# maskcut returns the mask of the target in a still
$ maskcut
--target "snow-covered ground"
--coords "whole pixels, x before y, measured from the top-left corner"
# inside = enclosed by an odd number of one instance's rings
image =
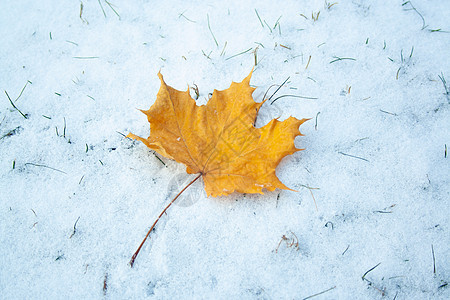
[[[450,49],[450,7],[448,1],[376,1],[362,0],[330,2],[318,1],[96,1],[0,1],[0,213],[0,299],[114,299],[171,298],[318,299],[449,299],[450,295],[449,173],[450,121]],[[281,181],[298,192],[279,190],[261,195],[235,195],[207,199],[200,182],[186,191],[180,202],[165,214],[138,256],[133,269],[127,263],[162,208],[185,183],[195,177],[186,175],[184,165],[162,158],[162,163],[144,144],[123,138],[129,131],[147,137],[150,124],[137,108],[148,109],[155,99],[160,84],[156,74],[160,69],[167,83],[179,89],[197,85],[200,93],[199,104],[205,104],[210,92],[228,88],[231,82],[243,80],[257,61],[251,84],[259,87],[252,96],[259,102],[268,88],[290,78],[275,96],[292,95],[315,98],[309,99],[287,96],[263,105],[257,126],[262,126],[273,118],[312,118],[300,128],[306,136],[297,138],[297,146],[307,149],[285,158],[276,170]]]

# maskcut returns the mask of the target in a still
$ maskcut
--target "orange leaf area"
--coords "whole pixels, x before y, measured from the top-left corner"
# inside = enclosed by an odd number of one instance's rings
[[[277,178],[275,170],[282,158],[301,150],[295,147],[294,142],[295,137],[300,135],[299,126],[307,120],[290,117],[282,122],[274,119],[262,128],[255,128],[254,124],[259,110],[264,102],[257,103],[252,99],[252,94],[255,88],[249,86],[252,72],[240,83],[233,82],[228,89],[221,91],[215,90],[206,105],[198,106],[190,95],[189,88],[185,91],[179,91],[166,84],[161,73],[157,73],[162,83],[155,102],[148,110],[142,112],[147,115],[151,130],[150,137],[144,138],[129,133],[127,137],[139,140],[161,155],[187,165],[187,173],[194,174],[200,173],[204,181],[206,193],[214,197],[229,194],[233,192],[248,193],[262,193],[263,188],[272,191],[277,188],[291,190]]]

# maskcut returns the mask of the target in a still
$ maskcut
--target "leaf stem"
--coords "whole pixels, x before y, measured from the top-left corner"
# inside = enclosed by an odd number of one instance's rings
[[[166,211],[175,201],[184,191],[198,179],[202,176],[202,173],[201,173],[182,189],[171,201],[164,209],[160,214],[147,233],[145,237],[134,254],[133,255],[129,263],[130,267],[133,267],[134,263],[134,262],[142,247],[151,232],[161,217]]]

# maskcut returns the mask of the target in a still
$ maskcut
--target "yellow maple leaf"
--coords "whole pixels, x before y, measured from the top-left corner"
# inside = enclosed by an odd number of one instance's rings
[[[161,86],[154,104],[146,111],[141,111],[147,115],[151,130],[149,138],[142,138],[131,133],[126,136],[140,141],[163,156],[186,165],[188,173],[202,175],[207,195],[216,196],[227,195],[235,191],[242,193],[262,193],[263,188],[272,191],[277,188],[290,190],[277,178],[275,170],[282,158],[302,149],[295,148],[294,141],[295,137],[300,135],[299,126],[307,120],[291,117],[283,121],[273,120],[261,128],[255,128],[254,124],[259,110],[264,102],[258,103],[253,100],[252,94],[255,89],[249,85],[252,72],[242,82],[238,83],[233,82],[228,89],[221,91],[215,90],[206,105],[198,106],[190,95],[189,88],[185,91],[178,91],[165,83],[162,74],[158,73],[161,82]]]
[[[139,140],[163,156],[185,164],[189,174],[199,174],[174,197],[157,218],[129,262],[131,268],[139,252],[149,235],[161,217],[180,195],[199,178],[203,177],[207,195],[216,196],[227,195],[233,192],[248,193],[262,193],[263,188],[272,191],[278,188],[291,190],[276,177],[275,170],[282,158],[302,149],[297,149],[294,144],[295,137],[300,135],[299,126],[307,120],[291,117],[281,122],[275,119],[262,128],[255,128],[254,124],[260,108],[264,102],[256,103],[251,96],[255,88],[249,87],[252,71],[241,83],[233,82],[228,89],[221,91],[215,90],[206,105],[198,106],[190,95],[189,88],[185,91],[179,91],[167,85],[159,72],[161,86],[154,104],[145,113],[150,124],[150,137],[144,138],[129,133],[127,137]]]

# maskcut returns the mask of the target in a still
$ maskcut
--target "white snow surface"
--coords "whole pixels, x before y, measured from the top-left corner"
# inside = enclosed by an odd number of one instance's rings
[[[373,1],[367,0],[339,1],[330,7],[323,1],[87,1],[0,1],[0,209],[0,299],[186,299],[190,298],[247,299],[394,299],[448,299],[450,295],[449,173],[450,119],[450,59],[450,11],[448,1]],[[262,106],[257,126],[263,126],[273,118],[312,118],[300,127],[305,136],[296,138],[296,146],[306,149],[283,159],[276,171],[281,181],[295,191],[278,190],[261,195],[237,194],[216,198],[207,198],[200,181],[186,190],[181,200],[167,211],[142,249],[132,269],[127,263],[157,216],[175,194],[196,175],[187,175],[183,165],[162,157],[165,167],[144,144],[123,137],[129,132],[147,137],[150,125],[139,109],[147,109],[154,103],[159,86],[158,70],[169,85],[181,90],[198,85],[200,94],[197,104],[205,104],[212,90],[223,90],[247,76],[255,63],[255,50],[258,57],[251,84],[258,87],[252,96],[259,102],[268,88],[290,78],[274,97],[292,95],[315,98],[307,99],[287,96]],[[12,106],[5,92],[27,119]]]

